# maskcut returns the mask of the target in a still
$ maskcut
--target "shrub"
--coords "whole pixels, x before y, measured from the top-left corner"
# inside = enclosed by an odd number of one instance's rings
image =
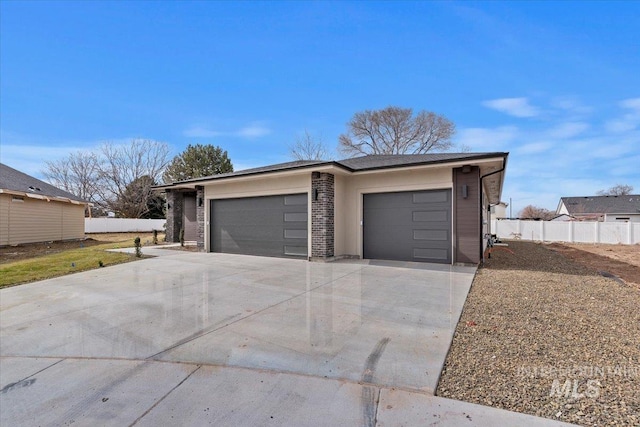
[[[141,242],[140,237],[136,237],[134,241],[135,251],[135,256],[139,258],[142,256],[141,246]]]

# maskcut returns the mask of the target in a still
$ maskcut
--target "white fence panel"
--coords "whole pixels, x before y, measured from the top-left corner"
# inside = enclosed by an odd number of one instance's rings
[[[510,239],[519,238],[520,234],[519,225],[520,221],[516,220],[492,220],[491,229],[498,237],[505,239]]]
[[[491,228],[498,237],[504,239],[511,239],[518,238],[525,240],[559,242],[594,243],[621,244],[640,244],[640,223],[628,222],[598,222],[594,221],[584,222],[577,222],[509,220],[492,220]]]
[[[528,240],[539,241],[544,240],[542,235],[543,225],[543,221],[521,221],[520,227],[521,233],[521,239]]]
[[[163,230],[166,222],[166,219],[141,219],[119,218],[85,218],[85,233],[108,233],[131,232],[150,232],[154,230]]]
[[[566,223],[560,222],[546,221],[542,221],[544,228],[544,237],[546,241],[557,242],[566,242],[571,241],[572,237],[571,235],[572,231],[571,227],[568,227]]]
[[[608,243],[615,244],[628,243],[628,227],[627,223],[619,222],[603,222],[599,224],[599,233],[598,238],[600,243]]]
[[[594,221],[595,222],[568,222],[569,224],[573,224],[573,242],[582,243],[597,243],[597,238],[596,229],[598,222]]]

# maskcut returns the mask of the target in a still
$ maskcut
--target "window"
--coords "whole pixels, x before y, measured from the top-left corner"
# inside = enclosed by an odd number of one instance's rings
[[[12,198],[12,202],[16,202],[21,203],[19,202],[24,202],[24,198],[22,197],[17,196],[13,196]]]

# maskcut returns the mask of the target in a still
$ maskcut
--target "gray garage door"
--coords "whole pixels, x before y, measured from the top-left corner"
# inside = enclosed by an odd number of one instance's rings
[[[210,211],[210,217],[211,247],[213,252],[217,252],[284,257],[290,256],[307,257],[307,193],[299,194],[216,200],[211,200]]]
[[[363,195],[363,258],[444,263],[451,263],[452,242],[451,211],[451,190],[437,190],[435,191],[423,191],[367,194]]]

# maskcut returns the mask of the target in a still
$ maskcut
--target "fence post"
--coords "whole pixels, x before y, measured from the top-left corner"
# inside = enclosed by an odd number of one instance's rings
[[[544,227],[545,221],[540,221],[541,226],[540,227],[540,234],[541,242],[544,242],[545,240],[544,231]]]
[[[574,237],[574,221],[569,221],[569,233],[568,242],[573,243]]]
[[[628,232],[627,240],[628,244],[633,244],[632,238],[633,240],[633,234],[632,221],[628,221],[627,226],[627,234]]]
[[[595,223],[595,235],[594,237],[595,243],[600,243],[599,228],[599,221],[596,220]]]
[[[522,237],[521,220],[519,219],[515,221],[517,221],[517,234],[521,236],[522,239]]]

